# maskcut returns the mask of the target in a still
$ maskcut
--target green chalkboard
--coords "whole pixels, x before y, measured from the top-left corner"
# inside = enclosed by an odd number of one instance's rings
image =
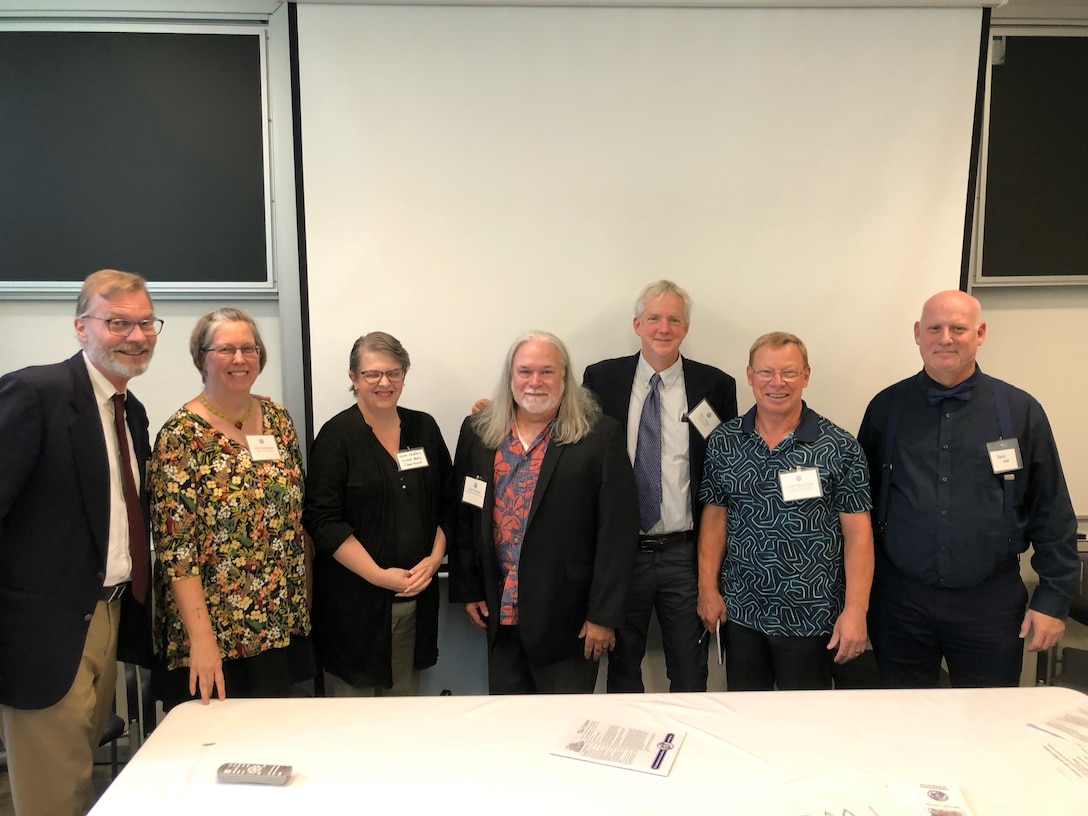
[[[81,281],[91,270],[112,267],[139,272],[153,282],[201,287],[270,288],[262,33],[197,33],[193,31],[0,31],[0,288],[17,281],[28,285]]]
[[[981,281],[1004,278],[1068,277],[1088,276],[1088,37],[1010,36],[995,40],[995,58],[992,72]]]

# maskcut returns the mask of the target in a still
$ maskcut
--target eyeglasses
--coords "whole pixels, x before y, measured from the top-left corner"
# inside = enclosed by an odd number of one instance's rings
[[[358,371],[355,373],[365,382],[369,384],[375,384],[380,382],[383,376],[390,382],[399,382],[404,379],[406,372],[405,368],[401,367],[385,371],[374,370]]]
[[[789,383],[796,381],[802,376],[802,372],[792,370],[777,371],[766,369],[761,369],[753,372],[753,377],[757,380],[763,382],[769,382],[773,380],[776,375],[783,381]]]
[[[260,347],[256,345],[248,345],[237,347],[229,346],[207,347],[204,349],[205,353],[214,353],[222,359],[227,360],[233,359],[240,350],[244,358],[255,358],[259,355]]]
[[[154,336],[160,333],[165,322],[158,318],[147,319],[140,321],[134,321],[118,318],[104,318],[88,315],[81,315],[79,319],[94,319],[105,323],[108,330],[112,335],[128,337],[137,326],[145,336]]]

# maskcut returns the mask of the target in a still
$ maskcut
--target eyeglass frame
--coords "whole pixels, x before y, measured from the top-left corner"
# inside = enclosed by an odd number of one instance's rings
[[[405,367],[401,366],[396,368],[382,371],[376,370],[355,371],[354,373],[366,383],[372,385],[380,383],[383,377],[391,383],[401,382],[405,379],[407,371]],[[396,377],[390,376],[397,372],[401,372]],[[374,379],[372,375],[377,375]]]
[[[140,327],[142,333],[146,336],[159,336],[166,321],[160,318],[151,318],[140,321],[134,321],[123,318],[106,318],[85,314],[80,316],[80,320],[92,319],[105,322],[108,333],[114,336],[129,337],[136,327]],[[114,329],[115,324],[129,324],[128,332],[119,332]],[[150,324],[155,328],[150,331],[144,325]]]
[[[255,344],[251,345],[247,345],[243,346],[211,346],[202,348],[204,353],[214,353],[223,360],[231,360],[241,351],[243,358],[259,358],[261,349],[261,346]]]
[[[762,382],[767,383],[772,382],[777,375],[783,382],[790,383],[796,382],[804,376],[804,370],[796,370],[788,369],[785,371],[777,371],[768,369],[752,370],[753,378]]]

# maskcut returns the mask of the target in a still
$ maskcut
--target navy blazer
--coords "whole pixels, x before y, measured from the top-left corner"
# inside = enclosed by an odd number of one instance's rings
[[[75,676],[105,576],[108,545],[110,493],[107,451],[99,410],[81,352],[62,363],[23,369],[0,378],[0,447],[4,461],[0,473],[0,704],[27,709],[40,709],[57,703],[67,692]],[[118,659],[148,664],[150,660],[150,602],[141,607],[127,593],[122,608]],[[147,520],[146,464],[150,453],[147,415],[142,405],[129,393],[126,414],[141,475],[140,491]]]
[[[584,646],[578,635],[585,621],[617,629],[624,622],[628,588],[637,550],[639,517],[633,472],[619,425],[603,416],[587,436],[575,444],[548,443],[529,513],[519,564],[518,610],[521,639],[531,663],[543,667],[583,652]],[[502,580],[497,560],[493,535],[495,449],[485,447],[472,428],[470,416],[463,422],[454,461],[455,493],[460,501],[466,475],[483,480],[487,487],[483,509],[461,501],[454,543],[450,547],[450,601],[467,603],[485,600],[489,610],[488,637],[491,646],[497,634]]]
[[[601,404],[604,413],[620,423],[626,443],[632,386],[640,354],[606,360],[587,366],[583,376],[583,385],[594,392]],[[735,418],[738,412],[735,379],[719,369],[681,357],[689,413],[705,398],[723,423]],[[694,530],[697,537],[703,505],[698,496],[703,475],[706,441],[693,424],[689,423],[690,498]]]

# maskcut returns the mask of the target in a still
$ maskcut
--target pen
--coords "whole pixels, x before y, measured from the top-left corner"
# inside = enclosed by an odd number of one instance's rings
[[[704,628],[704,631],[698,640],[697,645],[702,643],[704,639],[709,632],[709,629]],[[716,621],[715,633],[720,632],[720,619]]]

